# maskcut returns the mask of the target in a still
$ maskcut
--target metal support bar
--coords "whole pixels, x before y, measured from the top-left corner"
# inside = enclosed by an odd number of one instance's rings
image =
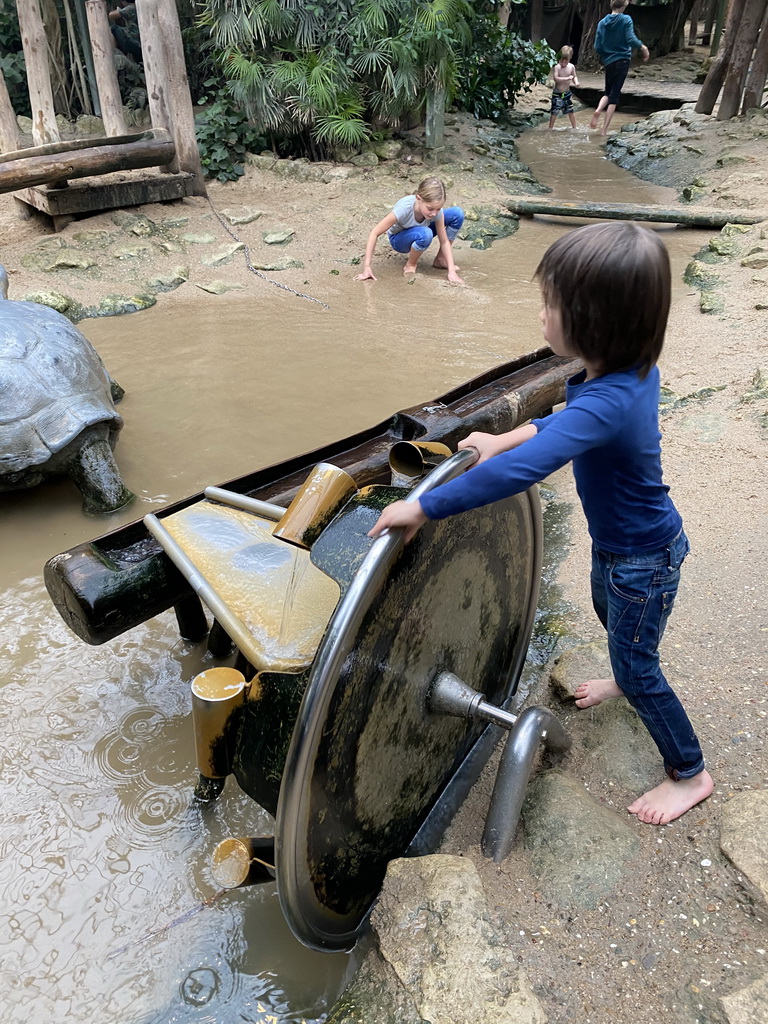
[[[498,771],[481,845],[484,855],[499,863],[508,855],[512,847],[534,759],[540,742],[553,753],[563,754],[571,747],[571,740],[561,723],[549,709],[534,705],[523,712],[507,740]]]
[[[510,731],[498,771],[482,841],[483,853],[498,863],[508,855],[512,846],[533,763],[540,742],[553,753],[562,754],[570,748],[571,740],[556,716],[547,708],[537,706],[526,709],[520,716],[516,716],[485,701],[484,695],[477,692],[452,673],[443,671],[435,680],[429,696],[429,710],[472,720],[480,719],[499,725]]]

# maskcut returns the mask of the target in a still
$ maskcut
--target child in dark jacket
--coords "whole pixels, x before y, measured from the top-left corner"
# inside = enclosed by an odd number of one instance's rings
[[[600,134],[605,136],[620,98],[620,93],[628,72],[633,48],[639,49],[645,63],[649,58],[649,50],[635,34],[633,20],[625,13],[629,0],[611,0],[611,13],[599,22],[596,33],[594,47],[604,66],[605,72],[605,93],[601,98],[590,122],[590,129],[596,130],[600,116],[604,111],[604,123]]]
[[[583,709],[623,694],[644,722],[664,761],[667,778],[627,808],[643,822],[659,825],[674,820],[711,794],[714,782],[704,766],[703,753],[685,710],[663,674],[657,650],[677,593],[681,565],[689,549],[681,518],[662,479],[658,406],[661,381],[656,363],[661,352],[670,304],[671,278],[667,249],[653,232],[626,222],[589,225],[562,236],[545,254],[537,270],[544,301],[541,317],[544,337],[556,355],[580,357],[585,367],[567,382],[565,409],[501,435],[472,433],[458,447],[476,447],[480,462],[462,476],[425,494],[419,501],[397,501],[385,509],[370,534],[375,537],[387,528],[403,527],[407,542],[427,519],[441,519],[523,491],[570,461],[592,540],[591,590],[594,608],[606,631],[614,679],[585,681],[576,690],[576,705]]]

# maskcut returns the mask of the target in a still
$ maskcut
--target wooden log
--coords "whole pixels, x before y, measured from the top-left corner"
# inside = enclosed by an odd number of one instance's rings
[[[113,139],[107,144],[49,154],[25,156],[15,153],[10,161],[0,164],[0,194],[36,185],[167,163],[171,161],[175,154],[172,140],[166,132],[147,133],[122,144]]]
[[[156,139],[166,141],[170,139],[169,133],[163,130],[143,130],[135,133],[131,133],[120,136],[79,139],[73,139],[37,147],[29,147],[0,154],[0,161],[4,163],[35,156],[48,156],[97,147],[106,147]]]
[[[661,207],[632,204],[564,201],[549,199],[512,199],[505,202],[506,207],[512,212],[525,216],[539,214],[604,220],[613,219],[663,223],[674,223],[689,227],[720,228],[728,223],[743,224],[753,224],[768,219],[768,211],[723,210],[694,207]]]
[[[194,114],[185,64],[183,42],[176,0],[160,0],[158,7],[159,23],[166,52],[166,65],[168,70],[167,95],[173,126],[173,138],[178,158],[180,170],[192,175],[193,194],[204,197],[207,193],[197,141]]]
[[[695,109],[697,113],[711,114],[718,97],[727,73],[733,47],[746,0],[728,0],[727,12],[725,16],[725,23],[718,46],[716,54],[701,88],[700,94]]]
[[[556,357],[545,347],[486,373],[431,402],[401,412],[377,427],[225,484],[226,489],[287,505],[316,463],[327,460],[349,472],[359,487],[391,479],[387,459],[389,446],[402,438],[404,428],[422,440],[439,440],[453,447],[472,430],[502,432],[547,412],[564,398],[565,382],[579,363]],[[83,641],[98,646],[186,599],[192,590],[139,520],[53,558],[45,566],[45,581],[49,594],[65,622]],[[200,493],[168,507],[167,513],[203,499]]]
[[[96,79],[99,97],[99,104],[106,134],[111,137],[125,135],[127,130],[114,61],[114,45],[108,17],[106,0],[86,0],[86,12],[93,59],[93,67]]]
[[[757,43],[753,55],[743,94],[741,113],[745,114],[747,110],[762,106],[763,94],[768,76],[768,7],[767,5],[762,21]]]
[[[166,87],[169,80],[169,71],[166,50],[163,42],[158,10],[158,0],[142,0],[136,7],[141,42],[149,108],[153,127],[163,128],[173,136],[174,128],[171,108]],[[164,169],[175,174],[179,171],[179,162],[177,156],[172,163]]]
[[[33,139],[36,145],[43,145],[61,140],[56,121],[48,62],[47,42],[38,2],[25,2],[17,4],[17,11],[25,60],[28,88],[32,114],[32,126]]]
[[[0,70],[0,153],[3,153],[16,150],[19,142],[18,126],[2,70]]]

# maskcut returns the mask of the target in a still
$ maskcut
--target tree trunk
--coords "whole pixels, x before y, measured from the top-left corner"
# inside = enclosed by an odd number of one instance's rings
[[[95,77],[98,88],[99,103],[105,131],[108,136],[118,136],[126,134],[127,130],[116,72],[114,65],[114,51],[113,38],[110,30],[105,0],[86,0],[86,16],[89,30]]]
[[[726,17],[726,13],[729,9],[729,0],[717,0],[717,10],[715,22],[714,33],[711,45],[710,56],[715,56],[718,51],[723,33],[723,29]]]
[[[759,30],[768,0],[746,0],[745,10],[740,22],[725,82],[717,116],[717,120],[727,120],[737,114],[741,103],[742,93]]]
[[[582,21],[582,32],[579,50],[579,66],[583,68],[590,67],[594,68],[599,66],[599,60],[594,49],[594,42],[597,25],[605,13],[603,0],[578,0],[578,8]]]
[[[62,45],[62,39],[61,26],[55,0],[41,0],[41,8],[44,28],[47,41],[48,61],[55,110],[67,117],[71,117],[71,112],[68,95],[68,85],[66,67]]]
[[[541,41],[542,37],[543,15],[543,0],[529,0],[531,24],[531,41],[535,43]]]
[[[510,4],[509,0],[505,0],[498,9],[497,16],[500,24],[505,30],[508,26],[510,15]]]
[[[697,41],[699,20],[699,0],[695,0],[690,13],[690,19],[688,41],[688,46],[695,46]]]
[[[768,76],[768,7],[766,7],[752,61],[752,65],[746,80],[741,111],[743,115],[749,109],[761,106],[763,94]]]
[[[670,52],[675,52],[685,44],[684,28],[695,0],[680,0],[671,17],[666,30],[654,49],[655,56],[662,56]]]
[[[17,5],[17,12],[25,60],[33,126],[32,132],[35,145],[42,145],[59,141],[60,135],[57,127],[49,72],[46,37],[38,0],[28,0]]]
[[[725,79],[739,24],[747,0],[730,0],[727,12],[725,25],[718,50],[702,87],[695,109],[699,113],[711,114]]]
[[[7,153],[18,149],[19,136],[17,120],[13,109],[4,77],[0,68],[0,153]]]
[[[706,11],[702,39],[702,45],[709,46],[711,42],[712,35],[718,8],[718,0],[709,0]]]

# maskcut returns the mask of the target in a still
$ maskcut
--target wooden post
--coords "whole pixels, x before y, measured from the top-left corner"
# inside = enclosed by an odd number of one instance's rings
[[[767,6],[762,22],[757,44],[755,48],[750,69],[747,78],[745,86],[741,111],[742,115],[748,110],[762,105],[762,98],[768,74],[768,8]]]
[[[7,87],[2,71],[0,69],[0,152],[5,153],[19,149],[19,137],[18,126],[15,113],[12,106]]]
[[[444,130],[445,118],[445,90],[443,86],[436,85],[427,91],[426,102],[425,146],[429,154],[437,163],[445,150]]]
[[[158,0],[141,0],[136,5],[137,17],[140,35],[149,107],[153,127],[166,129],[174,137],[173,120],[166,87],[169,80],[169,72],[165,47],[162,39],[158,8]],[[161,170],[174,173],[179,173],[179,162],[177,156],[171,163]]]
[[[766,9],[767,0],[746,0],[745,9],[739,24],[724,85],[716,120],[727,120],[738,113],[741,102],[742,94],[758,32]]]
[[[116,71],[114,65],[114,46],[108,18],[106,0],[86,0],[86,13],[93,57],[93,64],[99,95],[99,102],[105,133],[109,136],[125,135],[127,131]]]
[[[710,56],[715,56],[718,52],[726,18],[726,12],[729,6],[729,0],[717,0],[717,9],[713,34],[710,51]]]
[[[60,141],[60,136],[56,122],[48,63],[47,42],[38,0],[27,0],[16,5],[25,60],[29,95],[32,112],[33,138],[35,145],[43,145]]]
[[[158,7],[159,22],[166,53],[166,64],[169,76],[167,83],[167,97],[173,124],[173,135],[180,169],[193,175],[193,194],[203,197],[207,195],[196,136],[194,114],[185,64],[182,34],[175,0],[160,0]]]
[[[688,41],[688,46],[695,46],[697,41],[699,20],[699,0],[694,3],[690,13],[690,19]]]
[[[719,47],[703,85],[695,109],[697,113],[711,114],[725,79],[739,24],[746,0],[728,0],[728,5],[726,21]]]

